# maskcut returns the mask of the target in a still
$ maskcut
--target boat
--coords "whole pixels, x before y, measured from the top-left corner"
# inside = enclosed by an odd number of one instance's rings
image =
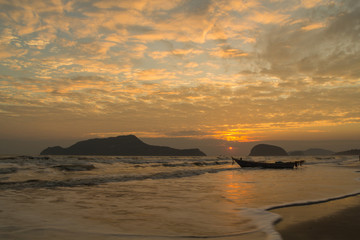
[[[264,162],[259,162],[244,160],[242,158],[238,159],[232,157],[233,162],[235,161],[240,167],[245,168],[261,168],[280,169],[292,169],[300,166],[306,161],[302,160],[300,161],[284,162],[280,161],[272,163]]]

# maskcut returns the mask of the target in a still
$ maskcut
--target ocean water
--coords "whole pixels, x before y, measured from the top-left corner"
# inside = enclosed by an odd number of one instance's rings
[[[0,239],[100,239],[104,240],[123,239],[192,239],[196,238],[213,239],[282,239],[272,225],[281,217],[267,210],[301,204],[309,204],[360,194],[359,156],[309,157],[252,157],[256,161],[284,161],[305,160],[306,164],[297,169],[289,170],[265,169],[242,169],[228,158],[208,157],[128,157],[78,156],[1,156],[0,161]]]

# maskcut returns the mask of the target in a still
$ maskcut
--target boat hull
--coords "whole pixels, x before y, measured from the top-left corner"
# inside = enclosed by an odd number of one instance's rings
[[[279,169],[292,169],[297,167],[301,165],[304,162],[299,161],[291,162],[277,162],[273,163],[259,162],[249,161],[240,159],[232,158],[240,167],[245,168],[260,168]]]

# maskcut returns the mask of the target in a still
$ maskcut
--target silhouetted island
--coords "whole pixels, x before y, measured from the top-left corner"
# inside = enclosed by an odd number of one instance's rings
[[[324,156],[329,155],[333,155],[334,153],[334,152],[329,150],[317,148],[313,148],[303,151],[301,150],[297,151],[293,151],[289,152],[289,155],[292,156],[316,156],[320,155]]]
[[[334,155],[359,155],[360,157],[360,149],[351,149],[353,150],[344,151],[335,153]]]
[[[252,148],[250,153],[249,156],[288,156],[288,153],[282,148],[277,146],[265,144],[258,144]]]
[[[134,135],[124,135],[126,136],[121,136],[105,138],[98,138],[86,140],[78,142],[71,146],[67,148],[63,148],[59,146],[49,147],[42,151],[39,155],[92,155],[115,156],[207,156],[203,152],[198,149],[175,149],[170,147],[162,146],[155,146],[147,144],[142,141]]]

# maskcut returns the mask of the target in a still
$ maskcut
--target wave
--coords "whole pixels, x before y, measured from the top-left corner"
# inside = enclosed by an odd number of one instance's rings
[[[304,206],[317,204],[329,202],[343,199],[360,195],[360,191],[356,192],[350,193],[349,194],[341,195],[333,197],[315,200],[307,201],[303,201],[290,203],[279,205],[266,207],[266,208],[263,209],[267,211],[278,209],[291,207],[300,206]]]
[[[10,156],[6,157],[2,156],[0,159],[0,163],[5,163],[22,164],[29,163],[34,164],[47,165],[55,163],[59,164],[72,162],[75,163],[85,162],[94,163],[104,163],[111,164],[115,163],[138,164],[144,165],[151,164],[164,164],[168,166],[185,165],[189,164],[202,165],[219,165],[229,163],[230,159],[228,158],[208,157],[185,157],[171,156],[167,157],[161,156]]]
[[[216,173],[224,171],[234,170],[234,168],[213,168],[209,169],[197,169],[193,170],[189,169],[185,170],[180,170],[169,172],[163,172],[141,175],[128,175],[104,177],[83,178],[60,180],[46,180],[32,179],[25,181],[4,182],[0,182],[0,189],[14,189],[37,188],[46,188],[67,187],[88,186],[92,186],[96,185],[109,183],[113,182],[117,182],[138,181],[152,179],[150,180],[165,179],[171,179],[178,178],[191,177],[200,175],[208,173]]]
[[[275,230],[274,225],[281,220],[281,216],[275,213],[270,212],[264,209],[256,208],[240,208],[241,215],[249,217],[256,226],[258,230],[266,234],[266,239],[269,240],[282,240],[280,233]]]
[[[327,198],[322,199],[288,203],[280,205],[270,206],[263,208],[242,208],[238,209],[241,213],[242,216],[246,216],[250,218],[256,226],[258,230],[265,233],[267,240],[282,240],[280,233],[276,231],[274,226],[282,220],[282,218],[278,213],[269,212],[272,210],[300,206],[305,206],[324,203],[343,199],[360,195],[360,190],[359,192],[355,192],[343,195]]]

